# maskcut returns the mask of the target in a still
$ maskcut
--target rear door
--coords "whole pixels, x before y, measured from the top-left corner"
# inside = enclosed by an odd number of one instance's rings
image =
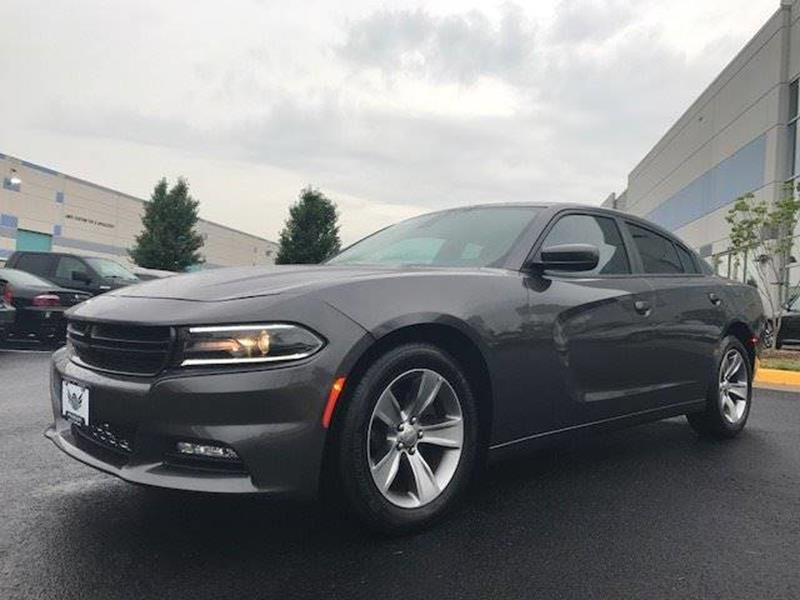
[[[597,247],[601,256],[597,268],[590,272],[570,273],[546,271],[540,280],[533,280],[530,285],[532,318],[549,313],[555,314],[552,342],[555,359],[542,364],[553,364],[554,371],[548,373],[548,379],[557,381],[564,387],[555,409],[556,419],[564,427],[598,421],[652,408],[650,396],[653,383],[651,373],[639,366],[655,359],[650,343],[651,319],[654,294],[644,277],[634,273],[629,249],[621,233],[621,222],[611,214],[586,211],[568,211],[560,214],[545,233],[537,251],[560,244],[587,243]]]
[[[705,396],[712,368],[713,353],[725,325],[723,298],[716,293],[713,279],[702,272],[697,257],[676,240],[638,223],[626,222],[626,228],[638,255],[640,265],[655,293],[652,322],[655,329],[652,342],[658,356],[654,366],[656,370],[654,374],[660,381],[657,402],[663,406],[700,399]]]

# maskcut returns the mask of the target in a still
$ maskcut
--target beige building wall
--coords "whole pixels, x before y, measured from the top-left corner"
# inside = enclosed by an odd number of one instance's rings
[[[17,247],[33,237],[37,242],[48,243],[52,250],[111,258],[125,264],[132,264],[126,253],[141,230],[141,217],[144,206],[143,200],[0,153],[0,262],[8,257]],[[208,267],[273,264],[278,245],[271,241],[202,219],[197,228],[206,241],[202,250]]]
[[[785,182],[793,177],[790,133],[788,128],[790,85],[800,73],[800,3],[796,0],[782,0],[774,14],[630,173],[621,209],[650,219],[673,231],[706,257],[723,254],[728,248],[728,226],[724,218],[731,204],[737,197],[752,192],[759,198],[772,200],[782,193]]]

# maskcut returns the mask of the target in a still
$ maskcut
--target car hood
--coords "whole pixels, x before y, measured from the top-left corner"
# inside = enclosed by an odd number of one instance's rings
[[[342,267],[321,265],[304,266],[241,267],[216,269],[155,280],[109,292],[106,296],[172,299],[202,302],[213,302],[282,294],[300,293],[359,280],[387,277],[399,277],[413,273],[442,271],[436,268],[356,267]]]

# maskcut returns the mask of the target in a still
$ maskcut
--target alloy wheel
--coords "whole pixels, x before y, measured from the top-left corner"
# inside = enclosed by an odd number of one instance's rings
[[[368,429],[368,462],[373,481],[380,492],[390,503],[403,508],[419,508],[435,500],[445,489],[455,474],[461,457],[464,440],[464,424],[461,403],[452,386],[444,376],[430,369],[412,369],[396,377],[380,394],[370,419]]]
[[[728,423],[735,425],[739,423],[745,415],[748,399],[748,372],[744,357],[737,349],[733,348],[728,350],[721,361],[719,373],[719,398],[722,415]]]

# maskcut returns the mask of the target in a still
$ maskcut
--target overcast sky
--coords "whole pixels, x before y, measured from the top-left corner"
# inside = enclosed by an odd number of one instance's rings
[[[393,221],[428,210],[470,203],[520,200],[601,202],[610,192],[624,189],[628,172],[776,9],[779,0],[540,0],[520,2],[369,2],[360,0],[264,1],[77,0],[42,2],[3,0],[0,4],[0,151],[145,198],[159,177],[187,176],[203,217],[274,240],[299,189],[308,184],[319,187],[339,204],[344,241],[351,241]]]

